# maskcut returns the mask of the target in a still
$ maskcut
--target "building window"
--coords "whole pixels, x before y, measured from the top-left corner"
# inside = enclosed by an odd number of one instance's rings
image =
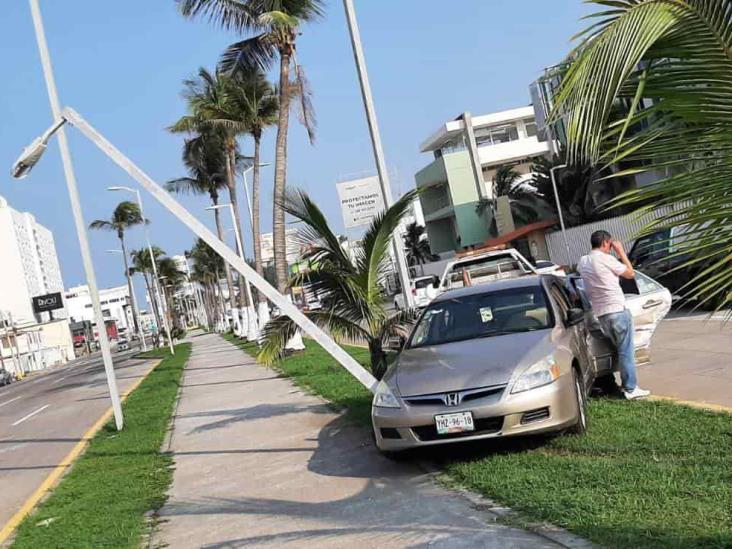
[[[92,308],[92,304],[87,304],[86,303],[85,308]]]
[[[495,145],[506,142],[515,141],[519,139],[517,127],[513,124],[486,128],[480,128],[475,131],[476,142],[477,146],[486,146]]]
[[[530,119],[524,121],[525,125],[525,128],[527,137],[535,137],[537,134],[537,128],[536,123],[534,120]]]

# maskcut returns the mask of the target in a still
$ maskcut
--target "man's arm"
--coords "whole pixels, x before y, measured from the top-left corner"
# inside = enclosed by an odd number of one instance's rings
[[[621,242],[614,240],[611,244],[611,249],[614,250],[619,260],[627,269],[621,273],[617,275],[626,279],[633,279],[635,276],[635,272],[631,263],[629,260]]]

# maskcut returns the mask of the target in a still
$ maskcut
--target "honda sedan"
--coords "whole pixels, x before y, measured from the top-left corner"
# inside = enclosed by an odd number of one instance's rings
[[[372,405],[372,421],[377,447],[386,453],[442,443],[561,431],[584,432],[587,426],[586,399],[598,373],[584,337],[585,310],[574,308],[564,278],[550,275],[532,275],[449,291],[439,296],[425,309],[395,362],[378,385]]]

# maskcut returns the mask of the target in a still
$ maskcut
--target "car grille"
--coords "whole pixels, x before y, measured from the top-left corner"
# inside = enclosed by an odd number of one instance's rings
[[[543,408],[530,411],[524,413],[521,420],[521,424],[525,424],[534,422],[542,420],[548,418],[550,415],[548,406]]]
[[[475,430],[459,433],[452,433],[441,435],[438,434],[435,425],[431,425],[415,427],[411,429],[415,436],[421,441],[428,441],[443,440],[475,436],[496,433],[502,429],[504,417],[494,417],[492,418],[483,418],[474,420]]]
[[[466,390],[447,393],[441,393],[404,397],[404,401],[409,405],[415,406],[434,405],[444,406],[447,405],[447,394],[455,394],[459,395],[458,404],[492,396],[501,394],[506,387],[505,383],[504,385],[500,385]]]

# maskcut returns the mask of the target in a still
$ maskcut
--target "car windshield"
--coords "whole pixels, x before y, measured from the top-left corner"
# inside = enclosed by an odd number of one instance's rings
[[[542,288],[538,285],[483,293],[442,300],[429,306],[413,331],[408,347],[413,348],[437,345],[458,341],[550,328],[553,322]]]

